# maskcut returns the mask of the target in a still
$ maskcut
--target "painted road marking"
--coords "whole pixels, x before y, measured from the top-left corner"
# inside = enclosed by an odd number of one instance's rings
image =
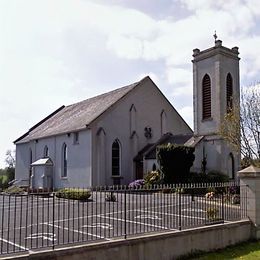
[[[57,239],[55,238],[56,234],[48,233],[35,233],[25,238],[26,239],[40,239],[52,241],[56,241]]]
[[[102,236],[100,236],[90,233],[82,231],[70,229],[62,226],[55,225],[48,223],[43,223],[43,224],[58,228],[59,229],[66,230],[71,232],[80,233],[78,234],[88,235],[99,238],[107,240],[111,240]]]
[[[23,250],[29,250],[29,249],[24,247],[20,245],[7,240],[2,238],[0,238],[0,241],[2,241],[9,244],[19,248]]]
[[[105,223],[94,223],[90,225],[84,225],[81,227],[86,228],[84,227],[89,228],[96,228],[109,229],[113,229],[113,226],[111,224]]]
[[[139,215],[134,218],[136,219],[149,219],[156,220],[160,220],[163,218],[160,218],[156,215]]]
[[[138,224],[145,226],[158,228],[163,229],[168,229],[166,230],[170,229],[167,227],[155,225],[141,222],[133,221],[125,219],[115,218],[107,216],[100,216],[100,218],[105,218],[113,220],[115,220],[123,222]]]

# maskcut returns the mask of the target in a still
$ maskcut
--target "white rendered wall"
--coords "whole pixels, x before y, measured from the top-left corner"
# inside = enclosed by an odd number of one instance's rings
[[[28,176],[29,170],[29,155],[30,153],[29,150],[31,146],[32,152],[33,162],[43,157],[44,153],[44,147],[47,146],[49,151],[49,156],[53,162],[53,176],[54,174],[53,182],[54,188],[69,187],[90,187],[92,183],[91,182],[91,135],[90,130],[86,130],[79,132],[79,144],[74,144],[73,133],[60,135],[47,138],[39,139],[30,143],[18,144],[16,147],[16,158],[17,162],[16,167],[16,179],[19,178],[20,179]],[[64,143],[66,143],[68,150],[67,178],[61,178],[62,153],[62,147]]]
[[[24,144],[20,144],[16,145],[16,161],[15,174],[15,178],[17,181],[26,180],[29,182],[30,174],[29,169],[30,163],[30,143],[26,143]]]
[[[195,155],[195,160],[193,168],[194,171],[200,171],[203,152],[203,145],[205,153],[207,156],[207,170],[216,170],[224,173],[228,173],[229,166],[228,163],[229,154],[232,153],[234,157],[235,165],[235,172],[239,171],[240,160],[240,156],[238,152],[232,151],[226,141],[222,140],[218,134],[220,130],[221,123],[226,112],[227,112],[226,89],[226,81],[228,73],[231,74],[233,81],[233,102],[239,102],[240,93],[239,70],[238,48],[229,49],[221,46],[221,41],[217,41],[215,47],[201,52],[196,49],[194,50],[193,71],[194,106],[194,135],[205,136],[205,137],[201,142],[202,144],[196,146]],[[202,82],[203,78],[207,73],[211,80],[211,118],[207,119],[202,119]]]
[[[232,77],[233,81],[233,96],[234,100],[239,100],[240,93],[239,72],[239,61],[238,57],[234,54],[229,56],[223,54],[219,54],[218,50],[211,50],[207,55],[195,56],[193,63],[193,71],[194,105],[194,135],[202,135],[217,134],[219,131],[220,123],[223,117],[226,112],[226,80],[227,74],[230,73]],[[203,78],[207,73],[211,80],[211,119],[202,119],[202,82]]]
[[[93,185],[113,185],[111,158],[112,158],[112,144],[116,138],[119,140],[121,145],[121,163],[121,184],[128,184],[135,179],[135,166],[133,159],[144,146],[149,143],[155,143],[161,136],[161,126],[160,122],[161,118],[161,114],[164,109],[167,117],[167,128],[165,131],[175,134],[188,134],[193,133],[184,121],[173,108],[154,85],[150,79],[146,79],[141,86],[135,89],[122,99],[106,113],[101,116],[98,120],[91,125],[93,136]],[[105,133],[105,145],[104,147],[106,156],[103,162],[105,166],[103,171],[101,174],[102,178],[97,179],[98,166],[97,168],[98,161],[97,157],[98,145],[100,136],[99,134],[101,127]],[[131,117],[130,108],[134,104],[136,111],[136,117],[135,134],[132,136],[130,121]],[[144,128],[148,126],[152,128],[152,137],[148,140],[144,135]]]

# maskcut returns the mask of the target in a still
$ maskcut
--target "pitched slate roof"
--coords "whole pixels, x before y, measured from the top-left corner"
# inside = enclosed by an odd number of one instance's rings
[[[53,164],[52,160],[49,158],[43,158],[39,159],[31,164],[31,166],[52,166]]]
[[[144,147],[138,154],[134,159],[135,160],[139,160],[143,159],[144,156],[146,160],[147,159],[156,159],[156,147],[159,145],[170,143],[173,144],[182,144],[186,145],[186,142],[191,138],[193,134],[178,135],[174,135],[170,133],[166,133],[155,143],[154,144],[150,144]]]
[[[22,143],[37,139],[75,131],[85,129],[92,122],[137,86],[145,80],[147,79],[152,80],[148,77],[146,77],[141,80],[137,82],[127,86],[102,94],[85,100],[71,105],[61,107],[55,111],[50,115],[31,128],[30,127],[29,131],[13,142],[16,143]]]

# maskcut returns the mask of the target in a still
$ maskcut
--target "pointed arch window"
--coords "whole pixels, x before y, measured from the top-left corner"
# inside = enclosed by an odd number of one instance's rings
[[[208,74],[207,74],[203,77],[202,84],[202,117],[203,119],[207,119],[211,118],[211,80]]]
[[[135,107],[133,103],[130,109],[130,135],[134,134],[132,133],[136,131],[136,114],[137,112]]]
[[[227,112],[229,112],[233,107],[233,81],[232,77],[230,73],[227,74],[226,83],[226,92]]]
[[[121,153],[120,144],[118,140],[117,139],[113,142],[112,147],[112,176],[120,176],[121,159]]]
[[[31,177],[32,173],[32,166],[31,166],[33,159],[32,149],[30,147],[29,150],[29,179]],[[30,179],[29,180],[30,182]]]
[[[47,146],[46,147],[45,145],[43,154],[44,158],[49,157],[49,150]]]
[[[163,109],[160,115],[160,119],[161,131],[161,135],[164,135],[167,131],[167,120],[166,113]]]
[[[234,157],[232,153],[230,153],[229,156],[228,161],[229,165],[228,166],[228,170],[229,172],[228,171],[229,176],[231,179],[235,179],[235,162]]]
[[[29,162],[31,166],[33,158],[32,152],[32,150],[30,147],[29,149]]]
[[[64,143],[62,147],[62,166],[61,177],[66,178],[67,176],[67,170],[68,156],[68,152],[67,145]]]

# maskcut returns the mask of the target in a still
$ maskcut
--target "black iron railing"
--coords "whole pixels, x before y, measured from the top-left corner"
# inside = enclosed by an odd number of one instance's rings
[[[71,189],[61,192],[36,191],[18,195],[0,194],[0,255],[8,254],[49,247],[54,248],[70,244],[91,242],[99,240],[104,241],[120,237],[125,238],[139,234],[162,231],[177,231],[190,228],[239,220],[246,217],[247,194],[246,187],[241,187],[236,183],[202,184],[159,185],[134,188],[123,186],[101,187],[86,189]]]

